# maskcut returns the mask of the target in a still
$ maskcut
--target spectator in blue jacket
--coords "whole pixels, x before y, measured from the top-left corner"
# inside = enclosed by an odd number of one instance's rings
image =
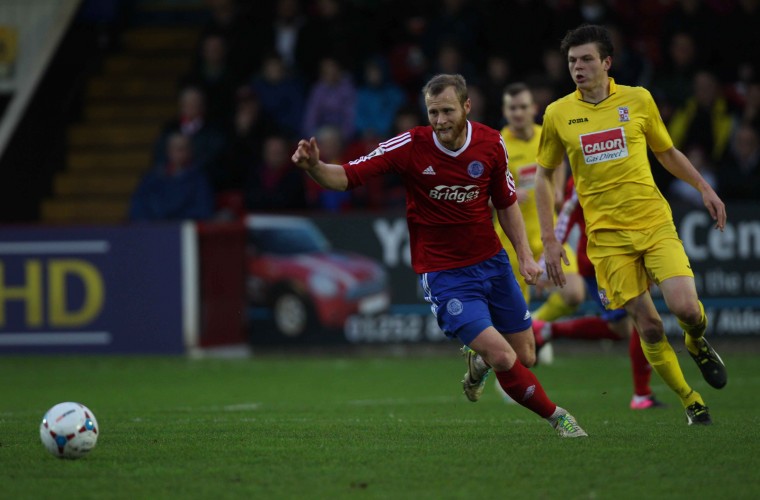
[[[258,98],[264,112],[291,138],[299,136],[301,129],[305,103],[306,92],[302,81],[288,70],[281,56],[275,53],[270,53],[265,57],[260,71],[252,80],[251,87]]]
[[[195,220],[208,219],[213,215],[214,205],[213,191],[205,173],[193,161],[191,139],[187,136],[176,131],[168,137],[166,148],[166,160],[159,163],[144,175],[131,199],[129,218],[133,221],[159,221],[191,219]]]
[[[376,136],[384,139],[389,137],[397,111],[406,103],[406,96],[400,87],[391,81],[389,77],[389,71],[386,61],[379,57],[368,59],[364,67],[364,76],[362,85],[358,88],[356,105],[355,126],[357,134],[361,137],[368,135]]]

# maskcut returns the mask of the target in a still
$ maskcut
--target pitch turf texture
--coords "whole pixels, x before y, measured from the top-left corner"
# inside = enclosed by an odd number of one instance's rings
[[[723,391],[712,390],[699,377],[696,367],[681,348],[679,358],[688,378],[706,398],[716,423],[710,427],[688,427],[678,402],[657,379],[653,380],[656,393],[671,406],[667,410],[629,411],[630,385],[628,361],[623,352],[560,355],[554,364],[535,369],[551,397],[574,413],[591,437],[583,440],[560,439],[545,422],[518,405],[503,403],[490,380],[482,400],[474,405],[462,396],[459,381],[465,367],[452,342],[448,355],[370,356],[262,356],[237,360],[143,357],[0,357],[0,498],[122,498],[126,499],[195,498],[399,498],[428,499],[457,498],[686,498],[760,498],[760,365],[756,354],[740,353],[726,354],[730,382]],[[101,428],[98,445],[90,455],[74,462],[50,457],[39,441],[38,425],[46,408],[65,400],[82,401],[95,412]]]

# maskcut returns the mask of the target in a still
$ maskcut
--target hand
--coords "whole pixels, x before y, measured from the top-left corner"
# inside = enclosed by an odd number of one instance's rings
[[[715,228],[723,231],[727,219],[727,215],[725,205],[712,188],[702,193],[703,197],[703,202],[714,221],[716,221]]]
[[[566,283],[566,278],[562,269],[562,263],[569,267],[570,262],[561,243],[555,239],[544,243],[544,256],[548,278],[555,286],[563,287]]]
[[[540,265],[536,263],[533,258],[529,258],[520,262],[519,270],[526,283],[529,285],[534,285],[538,282],[539,278],[543,271]]]
[[[311,137],[308,141],[304,139],[300,140],[296,150],[291,159],[298,167],[304,170],[309,170],[315,167],[319,162],[319,149],[315,138]]]
[[[543,253],[538,261],[538,265],[541,267],[542,273],[535,286],[535,293],[538,297],[542,297],[546,291],[552,288],[553,286],[548,277],[546,271],[546,264],[545,259]]]

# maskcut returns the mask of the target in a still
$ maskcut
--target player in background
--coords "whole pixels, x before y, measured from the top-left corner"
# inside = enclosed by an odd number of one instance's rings
[[[535,160],[538,149],[541,127],[536,122],[538,109],[530,89],[526,84],[519,82],[508,85],[503,94],[503,114],[508,124],[500,132],[509,153],[508,169],[515,180],[517,201],[525,223],[527,238],[534,259],[538,260],[543,253],[539,224],[534,195],[535,178],[538,167]],[[572,265],[566,270],[567,282],[566,286],[551,292],[544,303],[530,315],[535,319],[550,321],[572,314],[585,300],[585,285],[578,271],[573,250],[568,244],[565,248]],[[472,348],[465,345],[462,349],[468,368],[462,381],[463,391],[469,400],[475,402],[479,400],[490,372],[489,368]],[[517,271],[518,260],[517,255],[507,236],[494,216],[494,227],[506,251],[526,303],[530,304],[530,286]],[[555,170],[555,185],[559,188],[557,199],[561,201],[565,175],[564,167]]]
[[[575,190],[573,177],[567,180],[565,199],[555,225],[555,236],[560,243],[566,243],[572,229],[577,225],[580,231],[576,249],[578,273],[583,277],[589,294],[601,310],[600,316],[587,316],[555,322],[546,322],[534,319],[533,327],[536,334],[536,345],[538,353],[551,340],[558,338],[593,340],[607,339],[616,341],[626,339],[630,340],[628,348],[632,371],[634,393],[629,405],[631,409],[636,410],[663,408],[667,406],[655,398],[650,386],[651,368],[642,350],[639,335],[625,309],[606,310],[599,297],[594,269],[586,253],[587,240],[583,215]],[[542,256],[539,265],[545,265]]]
[[[612,63],[613,48],[607,29],[594,25],[584,25],[568,32],[560,46],[578,90],[549,104],[545,113],[537,160],[540,166],[536,184],[536,200],[545,252],[546,272],[553,283],[562,287],[566,281],[561,264],[569,262],[554,232],[554,202],[553,169],[561,166],[564,155],[568,157],[587,228],[587,254],[596,271],[600,298],[607,309],[625,308],[640,334],[643,352],[654,370],[678,396],[685,410],[688,424],[708,425],[713,421],[702,397],[686,382],[675,353],[665,335],[662,322],[649,291],[651,281],[659,286],[669,310],[676,316],[683,331],[687,349],[696,362],[708,384],[718,389],[726,385],[727,375],[723,362],[704,338],[707,322],[704,308],[698,298],[692,271],[682,243],[678,237],[669,205],[655,184],[647,155],[647,146],[669,172],[699,190],[717,229],[723,229],[726,221],[725,205],[683,154],[675,148],[650,93],[644,88],[619,85],[607,75]]]
[[[507,151],[497,131],[466,118],[472,107],[462,75],[440,74],[430,79],[422,89],[430,125],[414,128],[382,143],[368,155],[342,165],[324,163],[320,158],[316,138],[302,139],[291,159],[323,187],[342,191],[360,186],[371,178],[391,172],[399,173],[405,185],[407,198],[406,212],[412,252],[412,264],[440,327],[446,335],[476,349],[493,369],[504,391],[522,405],[547,420],[561,437],[583,437],[588,435],[568,412],[551,401],[535,376],[528,368],[535,362],[535,348],[530,315],[491,221],[490,199],[500,222],[518,254],[521,274],[528,283],[535,283],[541,271],[530,252],[512,178],[507,169]]]

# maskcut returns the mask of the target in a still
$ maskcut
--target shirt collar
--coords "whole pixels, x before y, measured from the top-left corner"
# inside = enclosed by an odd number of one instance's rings
[[[609,95],[608,97],[616,93],[617,87],[614,78],[610,77],[608,77],[609,83]],[[583,97],[579,89],[576,88],[576,90],[574,94],[577,100],[583,100]]]
[[[467,149],[471,141],[472,135],[472,127],[469,120],[467,120],[467,134],[465,142],[462,147],[461,147],[455,151],[448,150],[444,145],[440,143],[434,131],[432,131],[433,140],[437,148],[444,153],[452,157],[456,157],[458,156]]]

